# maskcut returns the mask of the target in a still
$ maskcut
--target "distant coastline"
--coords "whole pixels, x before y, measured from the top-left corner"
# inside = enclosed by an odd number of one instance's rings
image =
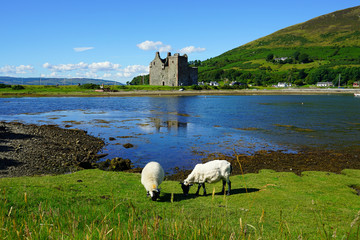
[[[316,95],[339,94],[347,94],[352,95],[355,93],[360,93],[360,89],[325,88],[324,89],[320,88],[288,88],[284,89],[253,89],[231,90],[187,90],[183,91],[175,90],[136,90],[128,91],[106,92],[70,92],[68,93],[64,92],[60,92],[36,93],[38,92],[18,93],[11,92],[0,93],[0,97],[4,98],[9,97],[104,97],[108,97],[137,96],[185,96],[208,95]]]

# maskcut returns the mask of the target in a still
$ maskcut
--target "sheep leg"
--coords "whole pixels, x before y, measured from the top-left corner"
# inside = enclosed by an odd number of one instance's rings
[[[195,194],[198,195],[199,195],[199,191],[201,187],[202,184],[200,182],[198,185],[198,188]]]
[[[204,197],[206,194],[205,183],[202,183],[203,188],[204,192]]]
[[[223,185],[222,188],[221,194],[224,194],[225,190],[226,181],[224,180],[222,180]]]
[[[228,178],[227,184],[228,182],[228,190],[227,195],[230,195],[231,189],[231,182]]]

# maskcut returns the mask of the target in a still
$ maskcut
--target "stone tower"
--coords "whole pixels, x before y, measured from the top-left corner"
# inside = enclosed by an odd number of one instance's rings
[[[188,67],[188,58],[185,53],[182,57],[177,53],[172,56],[170,52],[168,53],[166,58],[164,59],[161,58],[159,52],[156,52],[155,58],[150,64],[150,70],[149,85],[176,86],[184,86],[197,85],[198,81],[198,68]]]

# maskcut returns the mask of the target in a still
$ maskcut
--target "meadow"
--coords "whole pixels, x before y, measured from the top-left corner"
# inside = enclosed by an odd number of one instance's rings
[[[92,169],[63,175],[10,178],[0,178],[0,239],[360,239],[360,170],[345,170],[340,174],[321,172],[303,172],[301,176],[288,172],[276,172],[272,170],[261,170],[258,174],[232,175],[232,196],[220,195],[221,183],[207,185],[208,196],[194,196],[196,186],[190,189],[190,195],[184,198],[178,181],[164,181],[161,185],[160,199],[154,202],[146,196],[146,192],[140,181],[140,174],[121,172],[108,172]]]
[[[7,87],[0,88],[0,96],[4,97],[15,96],[79,96],[95,96],[107,94],[110,92],[129,92],[136,93],[136,91],[178,91],[181,87],[160,86],[140,85],[109,85],[104,87],[110,90],[107,92],[96,92],[95,89],[99,89],[100,85],[84,84],[84,86],[72,85],[62,85],[58,86],[54,85],[15,85]],[[186,89],[192,89],[189,85]],[[19,89],[15,87],[20,86]]]

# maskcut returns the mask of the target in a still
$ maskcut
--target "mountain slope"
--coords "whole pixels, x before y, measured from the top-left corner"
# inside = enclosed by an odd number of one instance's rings
[[[360,6],[338,11],[315,18],[303,23],[297,24],[278,31],[272,34],[249,43],[244,46],[248,47],[277,47],[300,46],[304,47],[307,46],[331,46],[340,44],[343,46],[360,46]]]
[[[297,24],[283,29],[239,47],[226,52],[218,56],[202,62],[199,67],[199,81],[239,81],[245,83],[256,85],[267,85],[283,81],[296,82],[300,84],[312,84],[318,81],[335,81],[340,73],[344,84],[360,80],[360,6],[351,8],[338,11],[315,18],[303,23]]]

